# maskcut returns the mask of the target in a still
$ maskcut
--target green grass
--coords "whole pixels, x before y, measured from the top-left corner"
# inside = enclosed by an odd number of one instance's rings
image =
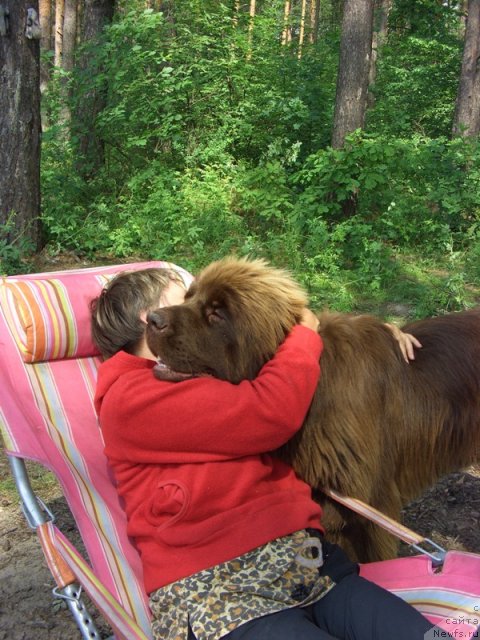
[[[53,473],[38,463],[26,461],[27,469],[33,491],[39,494],[42,500],[46,502],[59,496],[62,493],[57,480]],[[1,446],[0,448],[0,504],[5,506],[19,502],[19,498],[11,471],[7,456]]]

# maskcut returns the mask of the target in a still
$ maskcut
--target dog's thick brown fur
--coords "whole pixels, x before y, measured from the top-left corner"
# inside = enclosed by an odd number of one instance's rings
[[[341,493],[362,499],[398,520],[401,508],[444,474],[464,467],[477,458],[480,435],[480,313],[478,309],[416,322],[404,328],[419,339],[423,347],[417,351],[415,360],[406,365],[390,330],[380,321],[370,316],[354,316],[325,312],[319,315],[320,333],[324,342],[319,385],[305,423],[298,435],[279,452],[314,489],[331,488]],[[148,346],[172,369],[186,373],[207,373],[236,383],[245,378],[253,379],[263,364],[271,358],[289,330],[300,318],[307,299],[303,290],[286,272],[272,268],[264,262],[228,258],[212,264],[203,271],[188,290],[185,304],[156,311],[151,316],[147,331]],[[393,557],[397,547],[396,540],[376,526],[319,496],[324,506],[324,523],[331,538],[346,547],[357,559],[364,561]]]

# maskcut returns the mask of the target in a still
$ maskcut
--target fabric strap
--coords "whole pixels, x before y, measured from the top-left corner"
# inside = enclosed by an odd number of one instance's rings
[[[446,553],[444,549],[429,539],[424,537],[386,515],[364,502],[358,499],[344,496],[331,489],[324,489],[322,492],[336,502],[342,505],[373,522],[404,542],[411,546],[420,552],[430,557],[436,566],[443,563]],[[428,546],[432,548],[433,552],[423,547]]]

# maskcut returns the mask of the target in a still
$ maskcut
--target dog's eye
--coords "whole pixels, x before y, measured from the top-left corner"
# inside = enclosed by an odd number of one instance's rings
[[[206,317],[210,324],[226,321],[226,314],[225,309],[221,307],[217,304],[213,303],[213,304],[207,307],[205,311]]]

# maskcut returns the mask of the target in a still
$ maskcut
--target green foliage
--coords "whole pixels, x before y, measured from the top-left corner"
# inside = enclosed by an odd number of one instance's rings
[[[460,42],[453,34],[441,40],[413,35],[399,37],[394,35],[390,37],[383,50],[379,61],[376,84],[371,90],[375,97],[375,106],[368,114],[368,128],[388,135],[407,136],[412,132],[431,137],[450,135],[461,60],[461,51]]]
[[[356,275],[353,288],[379,299],[389,290],[391,281],[401,277],[401,269],[397,259],[398,253],[415,251],[424,259],[432,260],[442,255],[453,272],[460,272],[459,257],[470,251],[472,234],[477,233],[480,211],[478,173],[479,145],[458,139],[451,141],[414,137],[408,140],[356,134],[349,137],[344,149],[324,149],[309,157],[293,179],[303,187],[294,208],[296,221],[306,239],[305,251],[309,254],[322,247],[327,248],[338,267]],[[357,214],[345,217],[345,209],[354,200]],[[446,287],[461,289],[462,279],[454,283],[447,280]],[[458,299],[442,306],[460,306]],[[469,265],[475,262],[470,255]]]
[[[389,19],[390,30],[397,33],[404,33],[427,38],[442,38],[450,36],[453,31],[458,30],[458,20],[461,10],[461,3],[449,2],[438,2],[438,0],[394,0]]]
[[[46,230],[48,243],[55,250],[73,250],[90,255],[97,251],[104,249],[104,233],[108,230],[112,219],[113,201],[106,203],[108,196],[102,195],[102,188],[106,183],[100,180],[94,185],[87,185],[75,170],[75,154],[62,126],[56,126],[46,130],[43,139],[42,184],[43,212],[42,219]]]
[[[357,132],[348,138],[344,149],[328,148],[310,156],[294,177],[302,185],[303,191],[299,198],[299,205],[306,217],[321,216],[328,220],[339,220],[343,214],[342,206],[347,200],[355,199],[359,216],[367,223],[374,225],[374,231],[398,246],[428,245],[428,251],[437,251],[446,241],[451,232],[465,232],[480,213],[478,171],[479,145],[460,139],[453,140],[421,138],[417,136],[407,139],[368,135]]]
[[[389,29],[387,41],[381,48],[377,68],[376,83],[370,89],[375,99],[375,105],[367,114],[369,130],[388,135],[407,137],[413,133],[430,137],[450,137],[456,94],[458,86],[463,42],[459,35],[458,12],[448,3],[440,3],[435,0],[395,0],[389,16]]]
[[[191,268],[201,262],[205,262],[235,248],[240,236],[241,222],[236,216],[230,213],[230,177],[220,168],[208,167],[194,171],[189,169],[183,173],[160,171],[154,165],[137,174],[128,184],[125,193],[120,197],[118,211],[118,224],[109,233],[109,250],[123,256],[138,253],[158,258],[166,255]]]
[[[0,228],[0,275],[10,275],[29,271],[29,265],[25,258],[32,252],[33,248],[31,241],[21,232],[16,229],[15,223],[16,213],[12,211],[5,222]]]
[[[169,166],[182,167],[211,159],[218,161],[218,154],[228,153],[240,158],[257,161],[266,156],[297,158],[301,147],[310,152],[319,136],[318,122],[328,123],[331,117],[334,89],[332,81],[335,58],[326,48],[320,47],[315,56],[307,54],[301,61],[281,50],[274,37],[279,25],[268,11],[259,16],[255,28],[255,37],[250,53],[244,30],[233,29],[230,4],[218,2],[215,11],[208,12],[202,3],[192,3],[185,15],[179,7],[174,30],[164,15],[150,10],[128,12],[108,29],[105,45],[96,52],[96,68],[104,70],[93,75],[78,73],[76,94],[78,101],[103,79],[109,82],[108,105],[94,124],[97,133],[106,143],[112,170],[123,177],[144,167],[153,159],[160,159]],[[311,92],[297,91],[309,77],[316,80]],[[271,55],[263,55],[264,47],[270,50]]]
[[[233,18],[233,3],[225,0],[191,0],[166,4],[165,13],[149,10],[141,0],[122,0],[115,18],[93,50],[92,66],[86,72],[78,68],[70,79],[71,99],[66,96],[64,77],[56,77],[42,106],[52,124],[44,133],[42,166],[43,218],[49,243],[55,250],[70,249],[80,253],[145,258],[166,258],[195,271],[213,259],[229,253],[264,257],[293,271],[309,291],[313,306],[327,305],[343,311],[376,307],[381,313],[388,301],[411,305],[411,315],[423,315],[472,304],[480,274],[480,154],[478,142],[449,139],[461,54],[456,13],[435,0],[397,0],[392,8],[390,35],[380,54],[374,104],[368,115],[367,132],[352,133],[344,149],[329,148],[335,92],[339,37],[337,4],[322,0],[321,35],[315,45],[306,41],[300,57],[295,33],[289,46],[281,46],[284,0],[262,0],[250,34],[248,10]],[[98,87],[108,87],[106,106],[89,126],[105,147],[105,166],[87,181],[81,177],[78,137],[86,133],[75,120],[76,109]],[[67,105],[74,115],[71,124],[62,117]]]

